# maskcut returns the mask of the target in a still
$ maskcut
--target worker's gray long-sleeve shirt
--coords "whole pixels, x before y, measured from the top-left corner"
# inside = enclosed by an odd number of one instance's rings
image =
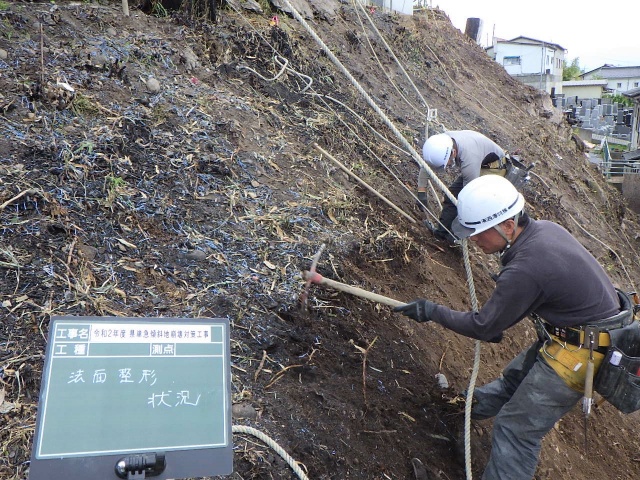
[[[529,219],[523,230],[501,260],[503,266],[491,296],[477,313],[455,311],[441,305],[436,306],[431,320],[462,335],[481,340],[492,340],[532,312],[537,313],[550,324],[556,326],[574,326],[605,319],[620,312],[620,304],[614,287],[604,270],[594,257],[566,230],[556,223]]]
[[[489,138],[478,132],[471,130],[445,131],[444,133],[454,139],[458,148],[458,154],[455,161],[460,162],[463,179],[463,185],[480,176],[480,171],[482,163],[485,157],[491,153],[495,153],[500,158],[505,157],[505,151]],[[421,168],[418,177],[418,188],[422,189],[427,186],[428,175],[425,169]]]

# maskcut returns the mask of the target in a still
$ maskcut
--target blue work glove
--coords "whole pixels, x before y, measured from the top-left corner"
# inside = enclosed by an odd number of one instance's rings
[[[406,316],[413,319],[418,322],[427,322],[431,320],[431,317],[437,304],[427,300],[419,299],[407,304],[394,307],[393,311],[401,313]]]

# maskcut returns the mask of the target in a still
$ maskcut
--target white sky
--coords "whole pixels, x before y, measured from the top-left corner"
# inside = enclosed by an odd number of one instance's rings
[[[508,40],[520,36],[524,36],[559,45],[567,50],[565,57],[569,63],[578,56],[581,69],[588,71],[599,67],[606,63],[618,66],[640,66],[640,36],[638,32],[640,17],[640,0],[608,0],[604,2],[587,2],[579,0],[540,0],[529,2],[522,2],[514,0],[427,0],[428,4],[445,11],[454,26],[464,32],[467,18],[476,17],[482,19],[481,42],[482,47],[490,45],[495,27],[495,37]]]

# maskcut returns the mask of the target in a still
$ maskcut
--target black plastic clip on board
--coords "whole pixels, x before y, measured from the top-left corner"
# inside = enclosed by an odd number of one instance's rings
[[[147,476],[156,476],[161,474],[164,470],[166,465],[164,453],[148,453],[144,454],[140,454],[130,455],[122,458],[115,464],[115,471],[118,477],[123,479],[132,480],[143,479]]]

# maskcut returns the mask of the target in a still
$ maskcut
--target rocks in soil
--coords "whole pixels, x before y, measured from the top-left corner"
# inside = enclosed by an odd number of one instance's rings
[[[146,84],[147,88],[150,93],[159,93],[161,88],[160,84],[158,80],[152,77],[151,77],[147,80]]]

